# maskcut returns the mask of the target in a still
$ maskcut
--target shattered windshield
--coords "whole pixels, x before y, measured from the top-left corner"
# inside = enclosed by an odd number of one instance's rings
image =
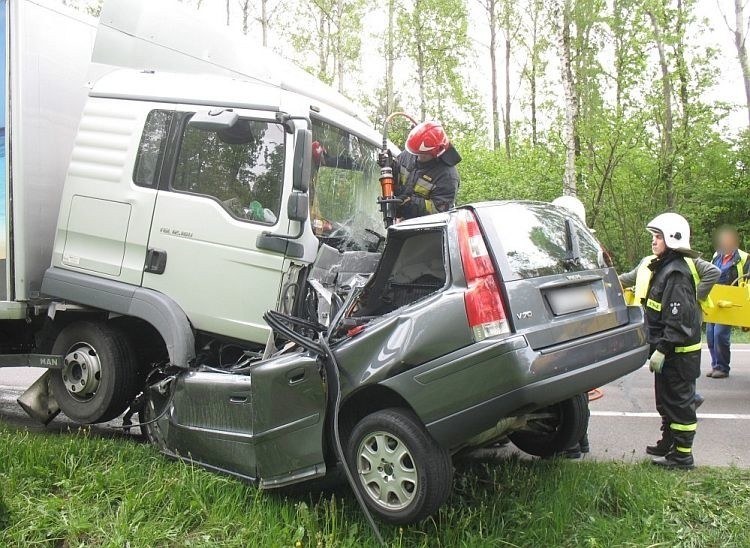
[[[377,147],[345,131],[320,120],[313,120],[313,164],[310,187],[311,221],[314,233],[324,242],[342,251],[349,250],[378,251],[385,235],[385,231],[377,200],[380,194],[379,169],[377,162]]]

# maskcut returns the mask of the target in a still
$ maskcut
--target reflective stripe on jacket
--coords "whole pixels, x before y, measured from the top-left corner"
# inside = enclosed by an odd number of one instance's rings
[[[647,295],[650,282],[653,273],[649,266],[656,257],[655,255],[651,255],[644,258],[639,265],[637,272],[635,285],[634,287],[635,303],[639,304],[643,302]],[[696,288],[700,282],[700,277],[694,262],[691,258],[685,257],[684,259],[693,278]]]

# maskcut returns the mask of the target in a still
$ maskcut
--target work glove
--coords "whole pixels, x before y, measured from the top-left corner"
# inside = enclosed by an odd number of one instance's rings
[[[663,368],[666,356],[661,351],[655,350],[651,356],[649,360],[649,368],[652,373],[661,373]]]

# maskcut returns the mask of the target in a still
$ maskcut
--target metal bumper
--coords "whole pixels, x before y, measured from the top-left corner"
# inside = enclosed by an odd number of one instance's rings
[[[642,323],[638,322],[607,332],[543,350],[534,350],[526,345],[524,337],[515,337],[486,346],[458,360],[423,370],[424,366],[410,372],[410,379],[403,378],[404,374],[385,382],[409,402],[424,422],[434,438],[446,448],[458,448],[475,436],[495,426],[500,419],[524,414],[553,404],[613,381],[638,369],[645,363],[649,349]]]

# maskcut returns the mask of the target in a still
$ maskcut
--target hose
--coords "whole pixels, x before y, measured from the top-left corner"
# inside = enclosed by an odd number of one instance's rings
[[[334,442],[334,448],[337,457],[342,464],[348,482],[365,516],[368,523],[380,545],[387,546],[372,515],[367,507],[364,499],[349,466],[341,443],[339,425],[339,415],[341,400],[341,394],[339,366],[335,356],[323,334],[319,333],[319,344],[325,354],[324,364],[329,388],[329,404],[333,406],[332,427]]]
[[[416,126],[418,123],[412,116],[404,112],[398,111],[390,114],[385,118],[383,126],[383,139],[382,148],[384,152],[388,150],[388,135],[387,131],[389,123],[397,116],[401,116],[407,118],[411,122],[413,126]]]
[[[339,422],[339,414],[341,402],[341,388],[340,369],[336,358],[329,345],[325,335],[325,327],[311,322],[290,316],[274,311],[267,311],[263,318],[276,333],[298,344],[303,348],[323,358],[324,368],[329,389],[328,396],[328,404],[332,419],[333,444],[337,459],[341,462],[348,482],[365,516],[368,523],[381,546],[386,545],[378,527],[368,508],[347,462],[345,453],[341,444]],[[317,332],[318,338],[317,343],[292,329],[288,324],[294,325]]]

